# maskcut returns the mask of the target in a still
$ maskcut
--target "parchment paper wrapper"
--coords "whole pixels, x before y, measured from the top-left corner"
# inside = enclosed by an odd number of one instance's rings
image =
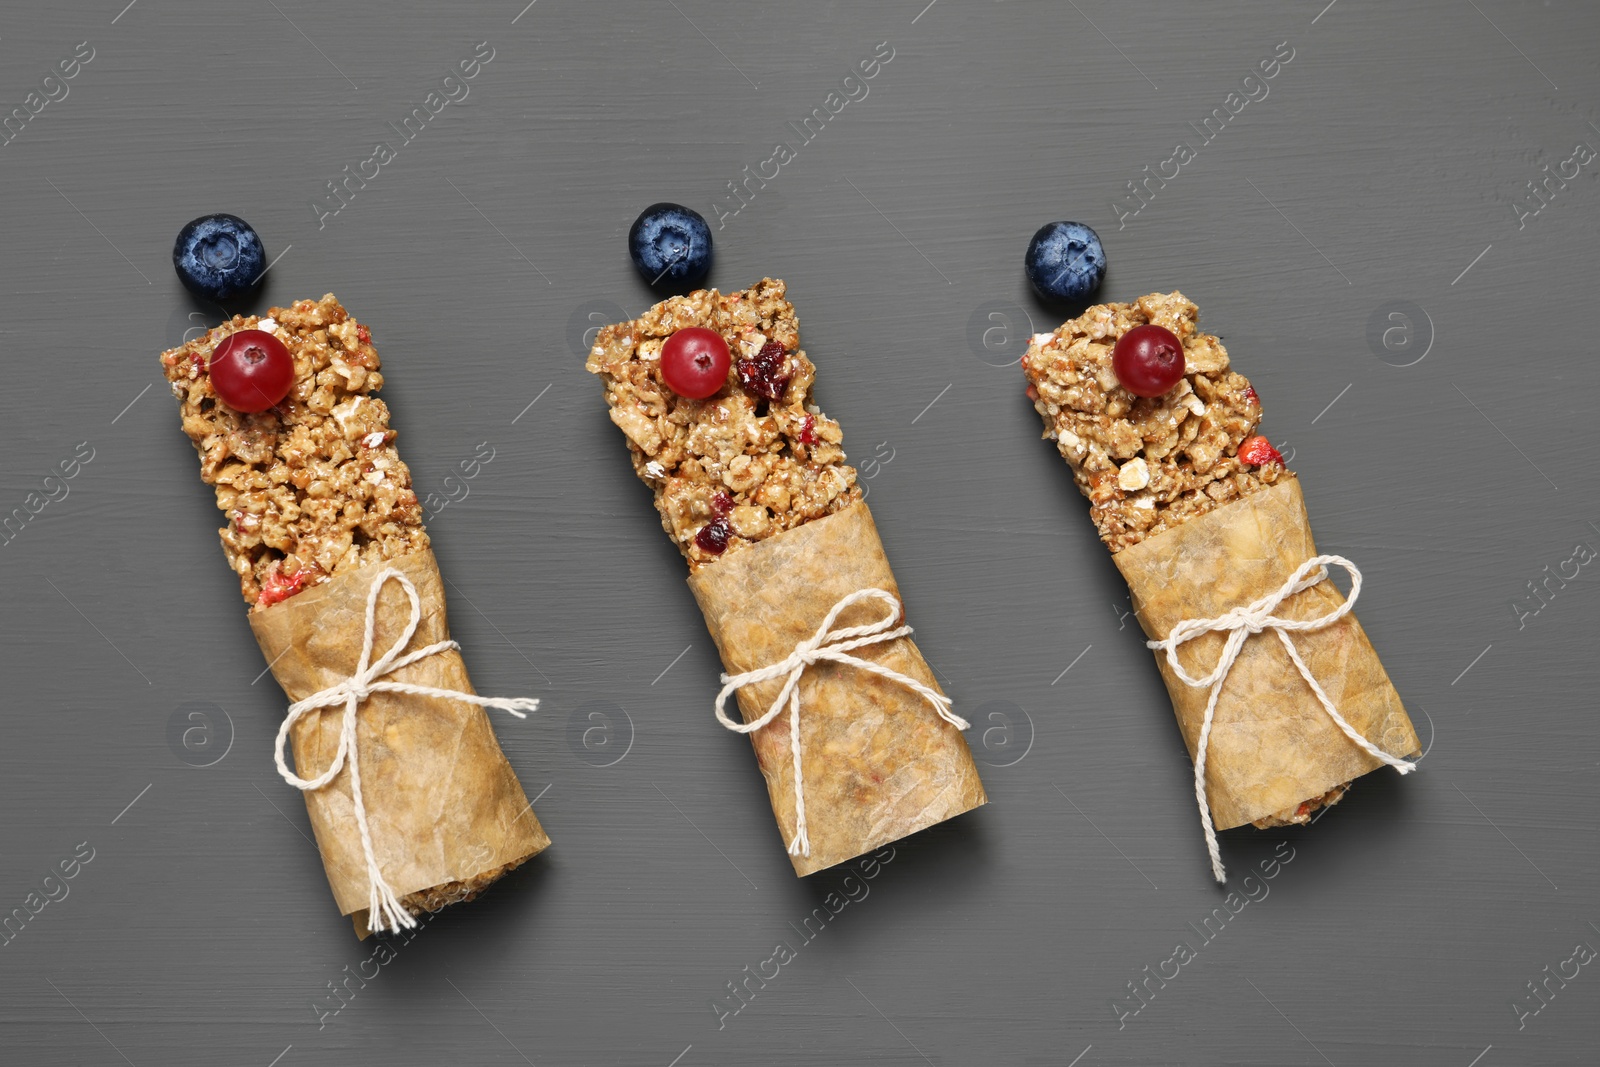
[[[811,855],[790,857],[797,875],[807,875],[843,862],[986,803],[987,799],[963,734],[910,689],[849,665],[821,662],[807,668],[800,681],[804,790]],[[813,636],[829,611],[846,595],[871,586],[900,595],[866,503],[857,503],[839,512],[777,534],[699,571],[687,580],[730,675],[765,667],[789,656],[798,643]],[[796,826],[795,793],[787,711],[750,736],[784,843],[792,839]],[[902,638],[855,649],[850,655],[878,663],[942,691],[913,640]],[[764,715],[782,687],[782,678],[739,689],[738,703],[746,723]],[[836,629],[878,621],[886,610],[881,600],[851,605],[835,623]]]
[[[1223,831],[1280,812],[1384,765],[1353,744],[1329,718],[1273,633],[1265,632],[1248,637],[1219,695],[1207,756],[1207,794],[1216,828]],[[1113,555],[1129,585],[1136,616],[1151,639],[1164,640],[1178,621],[1216,617],[1278,589],[1301,563],[1317,555],[1298,479],[1287,478],[1268,489],[1240,499]],[[1305,663],[1349,724],[1377,747],[1396,757],[1414,756],[1421,748],[1403,704],[1353,613],[1323,630],[1290,634]],[[1195,757],[1209,689],[1189,686],[1175,676],[1159,650],[1155,653],[1190,754]],[[1326,614],[1344,601],[1330,579],[1288,598],[1274,613],[1286,618],[1302,619]],[[1226,635],[1209,632],[1185,644],[1178,652],[1185,669],[1193,676],[1207,675],[1218,660]]]
[[[418,892],[429,911],[444,903],[467,899],[550,844],[496,740],[485,709],[454,700],[376,691],[358,709],[357,737],[364,799],[375,854],[384,876],[399,899]],[[248,618],[259,644],[290,701],[297,701],[349,678],[357,667],[363,641],[366,602],[374,577],[387,566],[400,570],[417,586],[423,615],[408,650],[449,639],[444,592],[434,555],[426,550],[343,574]],[[325,787],[303,794],[335,900],[365,939],[370,890],[346,769]],[[329,765],[338,747],[343,704],[304,717],[291,731],[295,771],[303,778],[321,774]],[[384,676],[388,679],[473,693],[460,652],[447,649]],[[402,634],[410,604],[400,583],[389,581],[378,596],[373,660]]]

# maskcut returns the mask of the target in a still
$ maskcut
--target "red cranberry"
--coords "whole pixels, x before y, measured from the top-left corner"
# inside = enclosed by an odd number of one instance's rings
[[[769,341],[760,350],[755,357],[739,360],[737,368],[741,384],[747,392],[771,401],[779,400],[791,376],[787,369],[787,360],[785,350],[779,342]]]
[[[815,430],[815,418],[808,413],[804,419],[798,438],[801,443],[810,446],[817,445],[818,439]]]
[[[1240,445],[1237,455],[1242,462],[1250,465],[1263,466],[1274,464],[1283,466],[1283,457],[1271,444],[1265,436],[1257,435],[1246,440]]]
[[[264,411],[278,404],[287,396],[294,383],[295,371],[292,357],[285,345],[272,334],[261,330],[241,330],[226,337],[216,348],[211,359],[209,371],[213,388],[218,398],[237,411],[251,413]]]
[[[701,550],[714,555],[721,555],[725,550],[732,533],[731,527],[726,518],[718,516],[700,529],[695,536],[695,543]]]
[[[1259,397],[1253,387],[1247,385],[1244,395],[1247,402],[1254,405],[1259,405]]]
[[[719,333],[704,327],[690,327],[676,331],[663,345],[660,355],[661,374],[667,386],[680,396],[695,399],[705,399],[716,393],[726,381],[731,358],[728,346]]]
[[[733,503],[731,496],[725,491],[718,491],[713,496],[711,504],[713,515],[717,518],[725,517],[732,511]]]
[[[1146,324],[1128,331],[1116,343],[1113,354],[1113,370],[1120,383],[1131,393],[1146,398],[1163,395],[1170,390],[1185,376],[1185,362],[1182,343],[1172,332],[1158,325]]]

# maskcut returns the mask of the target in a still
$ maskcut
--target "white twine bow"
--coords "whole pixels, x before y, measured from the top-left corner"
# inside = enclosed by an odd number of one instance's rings
[[[790,656],[768,666],[736,675],[722,674],[723,687],[716,698],[715,713],[719,722],[728,729],[743,735],[765,727],[788,706],[796,808],[796,832],[788,847],[789,855],[811,855],[804,801],[799,682],[807,667],[825,660],[864,670],[905,686],[924,698],[942,719],[964,731],[970,724],[952,712],[950,698],[908,676],[877,663],[848,655],[849,651],[867,645],[895,640],[910,635],[914,630],[906,624],[891,630],[902,606],[892,594],[880,588],[864,588],[841,598],[831,609],[813,636],[797,644]],[[728,718],[724,709],[728,697],[742,687],[786,676],[786,680],[767,712],[753,722],[739,723]],[[883,601],[889,610],[886,616],[874,623],[832,630],[833,624],[845,609],[868,598]]]
[[[289,784],[302,791],[315,791],[329,784],[348,762],[354,813],[364,853],[370,888],[368,926],[374,933],[416,927],[417,921],[404,907],[384,879],[376,859],[363,798],[356,734],[358,706],[373,692],[394,692],[443,698],[503,710],[520,718],[538,707],[538,699],[488,698],[465,692],[381,679],[386,675],[428,656],[460,647],[454,640],[444,640],[400,656],[411,640],[421,620],[421,602],[414,584],[399,569],[387,568],[375,576],[367,598],[363,649],[356,671],[350,678],[292,704],[276,736],[275,759],[279,773]],[[328,769],[315,778],[300,778],[285,763],[285,744],[295,723],[306,714],[344,703],[343,722],[337,749]],[[402,634],[376,662],[371,662],[375,633],[375,610],[381,588],[391,579],[399,581],[410,601],[410,615]]]
[[[1195,758],[1195,789],[1214,877],[1221,884],[1227,881],[1207,799],[1205,776],[1208,745],[1216,707],[1222,687],[1244,644],[1250,636],[1270,629],[1280,638],[1290,658],[1324,710],[1341,731],[1366,753],[1404,774],[1415,770],[1415,764],[1382,751],[1353,728],[1344,718],[1305,664],[1288,633],[1321,630],[1350,613],[1361,591],[1362,575],[1352,562],[1339,555],[1320,555],[1306,561],[1276,590],[1243,607],[1235,608],[1214,619],[1185,619],[1174,626],[1165,640],[1146,642],[1149,648],[1164,650],[1168,664],[1180,679],[1192,687],[1210,687]],[[1271,614],[1286,599],[1328,579],[1327,564],[1342,567],[1352,578],[1349,596],[1338,608],[1322,616],[1301,620],[1283,618]],[[1191,677],[1177,656],[1179,646],[1208,632],[1227,632],[1227,638],[1214,670],[1202,678]]]

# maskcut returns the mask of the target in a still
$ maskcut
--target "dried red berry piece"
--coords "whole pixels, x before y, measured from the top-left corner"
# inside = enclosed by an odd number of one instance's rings
[[[725,491],[719,491],[713,495],[711,503],[712,511],[715,518],[725,518],[731,511],[733,507],[732,497]]]
[[[1241,444],[1238,451],[1238,458],[1244,463],[1257,466],[1264,466],[1272,464],[1283,466],[1283,456],[1274,448],[1265,436],[1257,435],[1248,439]]]
[[[808,413],[804,419],[798,438],[801,443],[810,446],[818,444],[818,438],[815,431],[815,418]]]
[[[731,527],[726,518],[717,517],[702,527],[695,535],[695,543],[701,550],[716,555],[722,554],[725,550],[732,533]]]
[[[264,607],[279,603],[302,591],[312,571],[308,568],[303,568],[292,575],[284,575],[280,565],[275,565],[263,580],[262,589],[256,601],[257,606]]]
[[[1258,395],[1252,386],[1247,386],[1244,395],[1247,401],[1251,404],[1259,405],[1260,401]]]
[[[784,347],[777,341],[768,341],[753,358],[738,360],[737,371],[741,385],[749,393],[773,401],[779,400],[792,375],[788,370],[788,361]]]

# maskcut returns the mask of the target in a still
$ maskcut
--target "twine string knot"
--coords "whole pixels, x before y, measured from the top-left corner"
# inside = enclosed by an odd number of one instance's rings
[[[723,687],[716,698],[715,713],[719,722],[728,729],[744,735],[762,729],[788,707],[796,810],[796,831],[788,846],[789,855],[811,855],[804,798],[799,683],[807,668],[821,661],[843,664],[878,675],[905,687],[923,697],[940,718],[963,731],[970,724],[953,713],[951,698],[913,678],[870,660],[848,655],[851,650],[908,636],[914,631],[909,625],[894,626],[901,613],[901,602],[885,589],[863,588],[838,600],[812,636],[799,642],[788,656],[768,666],[734,675],[722,674]],[[766,712],[750,723],[735,722],[726,715],[726,700],[740,688],[781,677],[786,680]],[[868,624],[832,629],[843,610],[865,600],[880,600],[888,611],[880,620]]]
[[[1207,800],[1205,773],[1209,741],[1217,703],[1223,686],[1248,637],[1270,630],[1278,636],[1297,670],[1335,725],[1365,753],[1403,774],[1416,770],[1414,763],[1391,755],[1376,746],[1348,723],[1306,665],[1289,633],[1321,630],[1350,614],[1362,588],[1362,574],[1351,561],[1339,555],[1319,555],[1304,562],[1281,586],[1249,604],[1231,609],[1214,619],[1184,619],[1173,626],[1166,639],[1147,642],[1147,647],[1163,651],[1172,672],[1188,686],[1210,690],[1197,745],[1195,764],[1195,791],[1214,876],[1220,884],[1227,880]],[[1285,600],[1329,578],[1327,565],[1342,567],[1351,577],[1349,597],[1333,611],[1306,619],[1288,619],[1273,613]],[[1213,670],[1201,677],[1192,676],[1180,661],[1178,651],[1182,645],[1212,631],[1228,635]]]
[[[363,794],[356,733],[358,708],[367,697],[376,692],[392,692],[435,697],[503,710],[521,719],[540,705],[537,698],[487,698],[472,693],[389,680],[385,676],[424,658],[461,647],[453,640],[441,641],[403,654],[422,619],[420,598],[413,582],[399,570],[391,567],[376,574],[366,601],[363,648],[355,671],[350,677],[290,705],[276,737],[275,760],[278,771],[286,782],[305,793],[327,787],[348,764],[354,814],[364,854],[370,890],[368,927],[376,933],[414,927],[418,924],[384,879],[375,855]],[[303,778],[287,767],[284,749],[294,725],[308,713],[344,704],[339,742],[329,766],[317,777]],[[401,634],[375,662],[372,658],[376,624],[376,604],[383,586],[390,580],[399,581],[409,600],[409,618]]]

